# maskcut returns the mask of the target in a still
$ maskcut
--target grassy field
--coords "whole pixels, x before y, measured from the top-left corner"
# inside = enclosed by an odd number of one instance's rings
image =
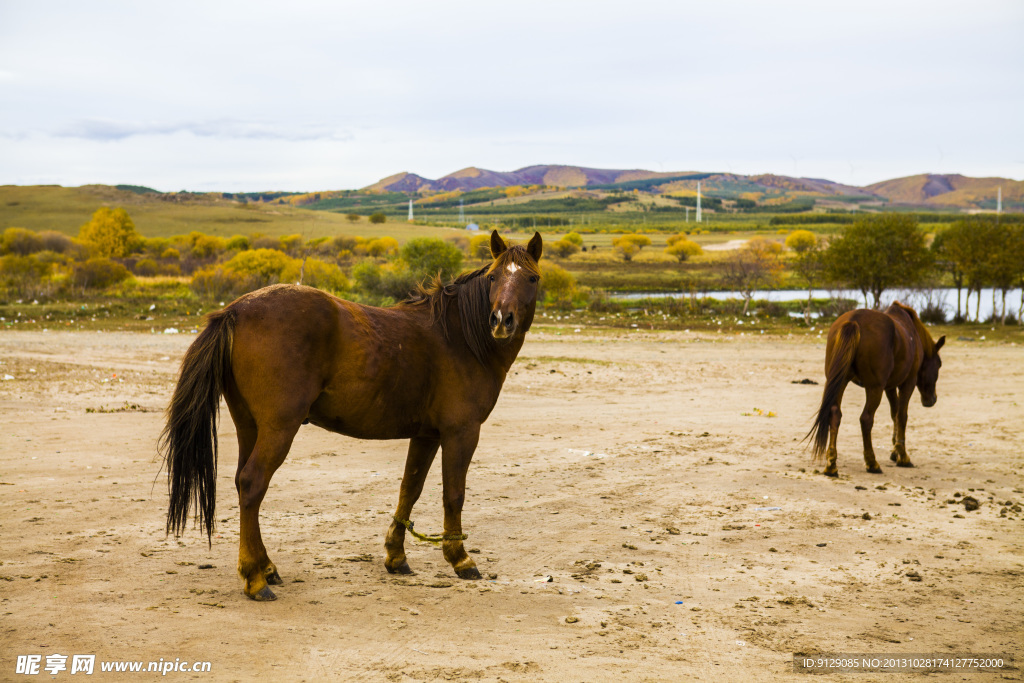
[[[138,231],[145,237],[167,237],[197,230],[206,234],[225,237],[237,234],[249,235],[256,233],[271,236],[301,234],[307,240],[322,236],[345,234],[369,237],[390,236],[402,242],[417,236],[445,237],[453,233],[450,228],[413,226],[404,221],[391,220],[375,225],[362,218],[357,222],[351,222],[342,214],[323,211],[312,211],[284,205],[254,203],[242,204],[210,194],[194,195],[168,195],[138,194],[106,186],[86,186],[71,188],[55,186],[0,186],[0,230],[10,227],[20,227],[38,231],[51,230],[74,236],[98,207],[124,207],[132,218]]]

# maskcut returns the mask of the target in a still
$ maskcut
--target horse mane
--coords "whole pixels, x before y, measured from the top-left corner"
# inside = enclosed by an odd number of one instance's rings
[[[439,274],[417,286],[416,291],[397,305],[404,306],[428,306],[431,312],[431,323],[439,325],[445,338],[450,339],[447,314],[452,300],[457,303],[463,336],[475,358],[483,364],[486,357],[497,349],[497,344],[486,322],[490,312],[489,283],[485,275],[494,269],[512,262],[531,273],[539,276],[539,270],[533,259],[522,246],[512,246],[491,263],[473,271],[464,272],[447,283],[443,283]]]
[[[922,341],[923,349],[927,357],[931,357],[935,352],[935,342],[914,309],[898,301],[893,301],[892,306],[896,306],[907,314],[910,318],[917,332],[919,337]]]

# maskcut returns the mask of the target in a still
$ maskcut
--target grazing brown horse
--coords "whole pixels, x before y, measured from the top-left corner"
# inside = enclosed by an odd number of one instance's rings
[[[945,340],[944,336],[934,342],[914,310],[895,301],[883,312],[862,308],[841,315],[829,329],[826,351],[826,382],[820,407],[814,425],[806,438],[812,438],[815,461],[827,460],[826,475],[838,477],[836,440],[841,418],[840,404],[847,384],[852,381],[866,390],[866,404],[860,418],[866,468],[871,474],[881,472],[872,447],[871,437],[874,415],[884,392],[889,402],[893,421],[893,450],[889,458],[901,467],[913,467],[905,448],[905,434],[909,403],[915,387],[920,391],[922,405],[932,407],[937,399],[935,387],[941,363],[938,353]]]
[[[492,263],[442,286],[438,279],[407,301],[385,309],[350,303],[308,286],[276,285],[253,292],[208,316],[205,328],[186,352],[160,444],[168,470],[170,502],[166,528],[177,535],[185,528],[191,506],[210,539],[214,525],[218,406],[223,394],[237,430],[239,456],[235,479],[240,511],[240,542],[238,566],[246,595],[255,600],[276,599],[268,585],[283,583],[261,537],[258,513],[272,476],[285,459],[299,426],[307,422],[358,439],[411,439],[397,507],[385,540],[385,566],[389,573],[411,573],[404,550],[405,530],[412,527],[409,516],[439,447],[442,452],[444,530],[440,540],[444,556],[461,579],[480,579],[480,572],[464,550],[461,518],[467,470],[478,442],[480,427],[489,415],[534,318],[543,239],[536,233],[526,246],[508,246],[495,231],[491,236]]]

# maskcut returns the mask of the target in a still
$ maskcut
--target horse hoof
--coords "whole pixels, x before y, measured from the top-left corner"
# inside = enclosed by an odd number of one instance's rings
[[[393,568],[389,566],[385,562],[385,567],[389,574],[395,574],[410,575],[414,573],[411,569],[406,559],[401,564]]]
[[[890,454],[890,460],[894,462],[898,462],[898,453],[894,452]]]
[[[902,462],[897,461],[896,465],[899,467],[904,467],[909,468],[914,467],[913,463],[911,461],[907,460],[908,461]]]
[[[266,586],[254,595],[249,595],[250,599],[257,601],[273,601],[277,599],[276,595],[272,592],[268,586]]]
[[[838,476],[838,470],[828,471],[830,470],[826,470],[822,473],[826,476],[837,478]]]
[[[467,580],[477,580],[482,578],[480,573],[477,567],[473,566],[460,570],[456,570],[457,575],[461,578]]]
[[[878,465],[877,464],[873,467],[869,467],[867,468],[867,472],[875,474],[879,474],[883,472],[882,468]]]
[[[265,578],[268,584],[273,585],[283,585],[283,581],[276,569],[275,569],[265,574]]]

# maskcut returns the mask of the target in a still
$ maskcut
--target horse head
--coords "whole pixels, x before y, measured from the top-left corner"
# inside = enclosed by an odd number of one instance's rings
[[[532,322],[539,288],[540,273],[538,263],[542,253],[542,239],[539,233],[535,234],[525,248],[521,246],[509,246],[496,231],[491,234],[490,248],[494,261],[484,275],[488,279],[490,311],[488,322],[494,339],[503,339],[511,336],[518,330],[527,331]]]
[[[944,344],[945,336],[943,335],[935,343],[931,354],[926,353],[918,373],[917,386],[920,393],[923,406],[931,408],[937,401],[936,384],[942,362],[938,352]]]

